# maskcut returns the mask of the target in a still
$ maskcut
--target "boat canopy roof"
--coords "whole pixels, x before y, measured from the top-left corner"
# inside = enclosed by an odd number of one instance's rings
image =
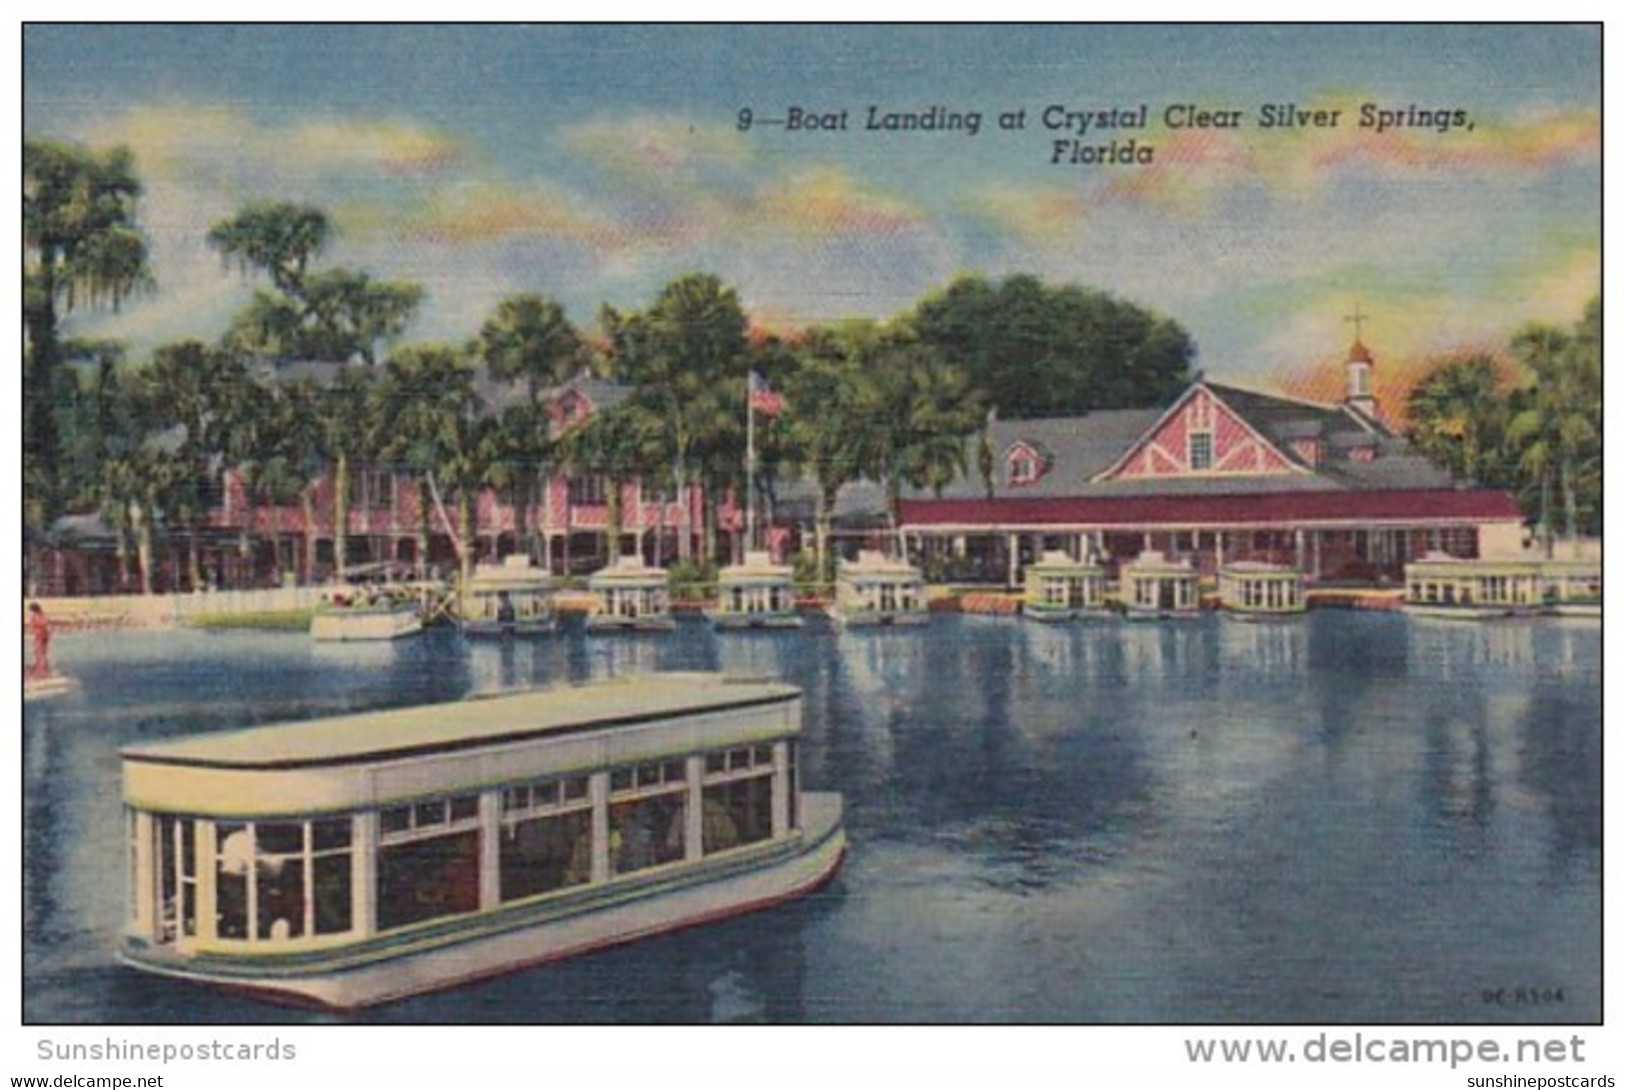
[[[524,554],[514,554],[504,558],[503,563],[481,565],[475,568],[470,576],[467,590],[472,593],[492,593],[522,591],[541,591],[550,589],[553,583],[552,576],[546,568],[534,566]]]
[[[665,569],[646,565],[640,555],[626,555],[618,558],[614,563],[599,570],[589,577],[589,586],[612,585],[618,584],[659,585],[669,582],[669,574]]]
[[[1086,560],[1075,559],[1068,553],[1058,550],[1049,550],[1044,552],[1041,558],[1028,566],[1028,571],[1057,572],[1061,571],[1074,572],[1099,572],[1103,571],[1099,564]]]
[[[878,550],[861,550],[856,560],[842,561],[840,571],[842,575],[853,577],[887,577],[891,579],[908,579],[917,580],[921,578],[921,571],[904,560],[889,556]]]
[[[1255,577],[1301,577],[1301,572],[1290,566],[1259,561],[1246,560],[1227,563],[1220,568],[1220,575],[1227,575]]]
[[[1186,561],[1172,558],[1161,552],[1151,551],[1142,553],[1126,566],[1130,571],[1148,573],[1159,573],[1171,575],[1195,575],[1195,569]]]
[[[564,734],[786,702],[800,696],[798,687],[778,682],[713,673],[660,673],[577,686],[565,686],[206,734],[125,747],[120,753],[127,762],[247,769],[290,768],[389,761],[423,754],[521,741],[551,734]]]
[[[1547,562],[1538,558],[1526,556],[1515,556],[1499,558],[1460,558],[1441,552],[1430,552],[1408,563],[1407,568],[1437,569],[1465,574],[1501,573],[1537,574]]]
[[[770,553],[763,551],[750,551],[745,554],[743,563],[722,568],[718,575],[719,582],[780,582],[788,580],[792,577],[792,569],[787,565],[773,564]]]

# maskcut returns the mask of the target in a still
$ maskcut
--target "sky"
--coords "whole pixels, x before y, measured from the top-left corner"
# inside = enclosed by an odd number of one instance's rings
[[[114,314],[76,313],[69,332],[125,340],[136,355],[173,340],[217,337],[255,286],[205,246],[208,227],[255,200],[292,200],[326,209],[339,234],[320,262],[423,285],[427,299],[406,340],[465,341],[506,296],[534,291],[556,299],[588,330],[602,305],[636,311],[683,272],[713,272],[736,290],[755,324],[781,331],[848,317],[895,318],[960,275],[1017,275],[1099,289],[1178,320],[1197,342],[1196,367],[1215,379],[1290,392],[1332,373],[1358,330],[1377,358],[1378,382],[1445,354],[1500,346],[1526,322],[1573,323],[1601,283],[1601,31],[1595,26],[946,25],[942,26],[26,25],[23,31],[23,135],[134,151],[157,290]],[[1087,161],[1103,146],[1150,162],[1074,162],[1073,138]],[[1337,118],[1335,125],[1263,127],[1270,116]],[[791,130],[793,110],[839,127]]]

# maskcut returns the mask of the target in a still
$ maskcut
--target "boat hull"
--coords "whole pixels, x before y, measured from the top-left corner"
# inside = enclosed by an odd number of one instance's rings
[[[1415,604],[1402,605],[1402,611],[1411,616],[1421,618],[1466,621],[1480,621],[1532,617],[1536,611],[1512,606],[1458,606]]]
[[[585,622],[586,630],[591,633],[611,634],[616,633],[659,633],[675,631],[676,620],[668,615],[663,616],[655,615],[631,618],[619,616],[601,615],[588,616]]]
[[[422,619],[416,610],[378,611],[356,610],[327,613],[318,612],[312,621],[310,631],[312,639],[322,642],[386,641],[411,636],[423,631]]]
[[[1291,621],[1304,617],[1308,611],[1304,608],[1273,610],[1264,610],[1248,609],[1243,607],[1225,606],[1220,611],[1225,618],[1240,622],[1263,623]]]
[[[1567,603],[1550,606],[1545,612],[1549,615],[1562,618],[1600,620],[1602,615],[1602,607],[1600,603]]]
[[[539,905],[504,927],[478,915],[466,918],[466,930],[442,929],[431,938],[412,931],[360,958],[341,950],[333,953],[326,967],[318,960],[219,958],[212,963],[128,947],[118,955],[128,965],[148,972],[222,987],[281,1002],[339,1010],[363,1008],[436,991],[641,939],[710,923],[781,904],[816,890],[834,878],[847,852],[840,796],[828,792],[802,795],[803,829],[799,841],[773,847],[755,862],[715,871],[701,864],[686,878],[682,873],[610,883],[585,898],[569,893],[551,898],[557,906]]]
[[[1128,606],[1123,613],[1124,618],[1129,621],[1195,620],[1199,620],[1203,612],[1198,608],[1185,609],[1140,609]]]
[[[504,622],[499,621],[467,620],[461,622],[461,630],[465,636],[482,638],[515,636],[520,637],[549,635],[555,633],[558,627],[556,619]]]
[[[733,631],[759,629],[781,629],[802,627],[803,621],[799,615],[787,613],[713,613],[707,615],[715,628],[719,630]]]
[[[914,627],[926,625],[929,621],[929,613],[924,610],[894,611],[848,611],[832,611],[831,616],[835,623],[846,628],[905,627]]]
[[[30,703],[63,697],[79,691],[80,683],[75,679],[65,675],[56,674],[45,677],[24,679],[24,703]]]

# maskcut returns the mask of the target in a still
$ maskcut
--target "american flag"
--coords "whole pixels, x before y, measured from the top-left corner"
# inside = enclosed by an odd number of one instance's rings
[[[764,378],[752,370],[749,377],[750,387],[750,405],[753,410],[768,416],[777,417],[784,411],[784,401],[781,395],[774,391]]]

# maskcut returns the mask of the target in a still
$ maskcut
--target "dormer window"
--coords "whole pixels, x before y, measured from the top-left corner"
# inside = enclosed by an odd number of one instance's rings
[[[1038,478],[1039,470],[1037,459],[1029,455],[1023,454],[1018,454],[1011,459],[1009,473],[1010,483],[1014,486],[1033,484]]]
[[[1017,487],[1035,484],[1050,468],[1051,460],[1045,450],[1025,442],[1018,442],[1011,447],[1005,456],[1006,468],[1006,477],[1010,486]]]

